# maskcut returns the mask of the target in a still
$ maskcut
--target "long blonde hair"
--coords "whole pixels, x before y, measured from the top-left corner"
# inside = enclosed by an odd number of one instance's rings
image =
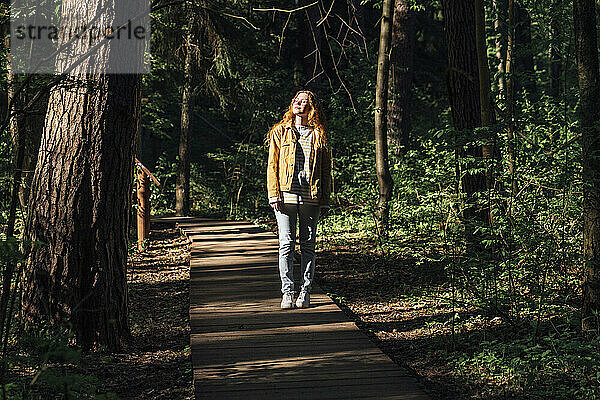
[[[316,133],[316,147],[325,147],[327,143],[325,124],[325,119],[320,105],[315,94],[308,90],[300,90],[295,95],[281,121],[272,126],[265,138],[265,146],[268,146],[271,138],[276,128],[283,125],[287,125],[289,123],[293,123],[294,119],[293,106],[294,101],[299,94],[304,93],[308,95],[308,102],[310,106],[310,110],[308,116],[308,125],[314,129]]]

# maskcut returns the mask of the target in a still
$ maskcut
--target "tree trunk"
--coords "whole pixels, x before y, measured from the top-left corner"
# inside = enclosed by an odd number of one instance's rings
[[[442,3],[448,55],[448,68],[446,76],[452,116],[454,128],[458,131],[470,130],[481,125],[481,113],[479,79],[475,33],[475,13],[474,2],[470,0],[443,0]],[[467,197],[463,217],[466,221],[472,218],[485,222],[489,219],[483,210],[477,210],[473,202],[474,194],[486,190],[486,177],[484,173],[459,172],[461,186]],[[469,146],[466,151],[462,149],[462,143],[458,143],[457,155],[461,158],[467,155],[480,159],[482,155],[482,146]],[[467,170],[472,166],[467,165]]]
[[[494,30],[496,34],[496,52],[498,76],[497,82],[501,98],[505,100],[506,96],[505,92],[506,78],[506,65],[507,43],[507,23],[508,17],[507,4],[507,0],[493,0],[493,7],[496,13],[494,21]]]
[[[573,0],[575,34],[575,46],[577,61],[580,96],[580,122],[582,133],[583,165],[583,245],[584,267],[582,320],[582,331],[597,335],[600,325],[597,314],[600,310],[600,140],[600,104],[598,100],[600,93],[600,75],[598,59],[595,0]]]
[[[405,152],[409,144],[409,135],[411,127],[410,115],[411,107],[411,93],[413,74],[413,61],[415,34],[415,16],[408,3],[404,0],[396,0],[394,7],[393,25],[390,58],[390,84],[389,93],[392,99],[388,106],[388,144],[394,144],[402,147]],[[397,151],[402,151],[399,146]]]
[[[75,332],[77,343],[86,348],[102,344],[113,350],[119,350],[123,339],[129,335],[126,274],[128,231],[132,192],[134,151],[140,113],[140,74],[108,74],[90,71],[84,61],[51,90],[43,135],[30,194],[26,230],[29,240],[45,243],[40,247],[33,245],[27,259],[23,299],[24,314],[32,324],[43,321],[56,325],[69,321]],[[62,4],[62,20],[86,21],[86,17],[107,6],[100,0],[91,0],[84,4],[75,0],[65,0]],[[103,56],[93,59],[96,68],[121,60],[109,44]],[[107,12],[119,13],[118,6],[111,6]],[[87,51],[87,40],[76,43]],[[57,63],[74,61],[67,57]]]
[[[190,169],[189,144],[189,139],[191,128],[191,120],[194,104],[194,69],[195,59],[192,48],[194,35],[196,30],[195,17],[195,11],[190,7],[191,17],[187,38],[186,52],[184,70],[184,78],[182,98],[181,119],[179,150],[179,159],[176,186],[176,216],[185,216],[189,215],[190,209],[190,195],[189,191]]]
[[[518,192],[518,183],[516,179],[516,164],[515,137],[514,133],[515,129],[514,114],[514,78],[512,74],[514,69],[514,56],[513,56],[515,44],[514,25],[515,20],[514,15],[514,0],[509,0],[508,13],[508,24],[509,26],[506,59],[506,72],[508,77],[506,81],[506,113],[508,148],[508,170],[512,183],[511,187],[513,198]]]
[[[561,21],[556,14],[557,7],[562,9],[562,0],[554,0],[554,6],[551,11],[551,18],[549,30],[550,39],[549,54],[549,67],[551,86],[550,94],[555,101],[559,101],[561,92],[562,59],[559,46],[560,46],[559,40],[560,40],[559,30]]]
[[[22,120],[22,116],[15,111],[19,108],[20,102],[16,92],[17,86],[17,77],[12,71],[10,59],[10,54],[7,58],[7,102],[8,106],[7,113],[9,117],[9,129],[12,142],[12,147],[13,151],[12,160],[13,165],[11,191],[8,218],[6,223],[7,227],[5,232],[6,238],[10,240],[14,238],[19,189],[21,184],[21,174],[24,157],[24,142],[25,136],[21,126]],[[11,317],[8,308],[9,301],[15,268],[14,262],[11,260],[6,262],[4,270],[2,272],[2,289],[0,299],[0,343],[3,343],[5,325]],[[6,44],[7,52],[10,47],[8,38]]]
[[[527,9],[519,4],[516,0],[514,3],[514,13],[515,25],[514,30],[516,47],[514,52],[515,70],[518,74],[518,78],[516,81],[518,90],[525,89],[529,97],[532,101],[536,101],[537,97],[537,89],[533,53],[531,50],[531,17]]]
[[[382,8],[382,14],[379,46],[377,78],[375,109],[375,130],[376,152],[376,165],[379,188],[379,197],[377,205],[377,214],[378,222],[382,231],[386,232],[389,215],[389,202],[392,196],[393,182],[389,169],[387,138],[387,120],[386,116],[388,95],[389,65],[389,61],[388,56],[390,47],[391,37],[392,13],[394,4],[393,0],[384,0]]]
[[[22,128],[25,135],[24,142],[24,150],[21,177],[22,184],[19,189],[19,196],[20,204],[26,215],[29,194],[39,148],[44,126],[44,120],[50,92],[48,89],[41,97],[33,109],[25,111],[23,117]],[[33,97],[29,91],[25,89],[23,103],[25,104]]]
[[[490,70],[487,58],[487,49],[485,29],[485,10],[483,6],[483,0],[475,0],[475,42],[477,49],[477,62],[479,74],[479,102],[481,110],[481,126],[493,126],[496,122],[496,113],[494,109],[494,101],[490,84]],[[486,189],[490,189],[494,184],[494,155],[499,153],[495,151],[495,138],[491,132],[488,137],[484,138],[484,143],[481,148],[482,155],[488,164],[486,167]],[[485,212],[488,217],[488,222],[492,223],[492,216],[490,204],[485,207]]]
[[[475,13],[477,60],[478,64],[479,88],[479,95],[481,114],[481,118],[482,126],[490,126],[496,123],[493,99],[491,95],[490,76],[489,67],[487,57],[487,50],[485,26],[485,13],[483,4],[483,0],[475,0]],[[484,145],[484,158],[487,151],[491,150]]]
[[[449,64],[446,76],[451,108],[451,112],[454,126],[457,130],[472,129],[481,125],[481,116],[479,96],[478,68],[475,35],[474,7],[473,2],[468,0],[443,0],[443,9]]]

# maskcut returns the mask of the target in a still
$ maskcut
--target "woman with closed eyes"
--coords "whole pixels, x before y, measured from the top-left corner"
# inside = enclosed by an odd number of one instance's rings
[[[269,147],[267,171],[267,189],[269,200],[277,218],[279,242],[278,261],[282,295],[281,308],[286,309],[296,307],[305,308],[310,306],[310,295],[315,269],[315,250],[317,223],[320,216],[324,216],[329,210],[331,186],[331,155],[328,147],[323,115],[315,95],[311,91],[304,90],[297,92],[282,119],[269,130],[265,141]],[[293,255],[296,232],[296,222],[299,222],[299,230],[302,280],[298,296],[294,304]]]

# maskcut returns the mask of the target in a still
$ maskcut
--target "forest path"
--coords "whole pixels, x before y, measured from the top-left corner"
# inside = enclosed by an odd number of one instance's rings
[[[192,217],[188,218],[159,218],[164,221],[176,221],[192,242],[190,300],[191,347],[196,399],[385,399],[429,399],[415,379],[399,367],[362,333],[316,284],[311,294],[311,306],[306,309],[281,310],[280,305],[281,298],[280,281],[277,265],[278,253],[278,238],[273,234],[249,222],[231,221]],[[299,282],[299,265],[294,270],[296,278],[295,282]]]

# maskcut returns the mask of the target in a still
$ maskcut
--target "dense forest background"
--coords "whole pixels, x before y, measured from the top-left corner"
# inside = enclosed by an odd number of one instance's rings
[[[490,398],[596,398],[600,395],[600,321],[597,314],[599,286],[589,289],[587,320],[582,321],[583,282],[599,278],[584,268],[584,145],[581,113],[590,116],[589,99],[597,101],[599,93],[592,90],[583,101],[577,56],[582,37],[598,31],[595,16],[579,4],[599,6],[592,1],[546,0],[359,1],[205,1],[153,4],[150,74],[141,76],[141,109],[135,155],[161,182],[161,189],[153,187],[151,199],[154,214],[197,215],[264,222],[274,218],[266,195],[266,132],[281,118],[297,90],[310,89],[318,95],[327,118],[328,140],[333,156],[332,210],[319,224],[322,251],[353,247],[357,255],[391,280],[386,299],[408,301],[440,312],[426,321],[430,336],[440,339],[430,349],[454,375],[467,383],[463,395]],[[18,270],[7,265],[26,265],[18,245],[24,237],[30,191],[48,105],[50,77],[14,75],[10,70],[8,46],[1,53],[0,219],[3,226],[15,226],[3,239],[5,281],[1,333],[10,323],[9,293],[18,292]],[[393,9],[385,90],[385,143],[382,153],[376,153],[377,84],[382,14],[391,3]],[[380,157],[385,158],[390,180],[378,173],[377,163]],[[130,210],[130,252],[135,238],[134,207]],[[18,193],[13,189],[16,170],[20,171]],[[2,10],[5,28],[9,10],[4,2]],[[9,115],[11,97],[16,111]]]

